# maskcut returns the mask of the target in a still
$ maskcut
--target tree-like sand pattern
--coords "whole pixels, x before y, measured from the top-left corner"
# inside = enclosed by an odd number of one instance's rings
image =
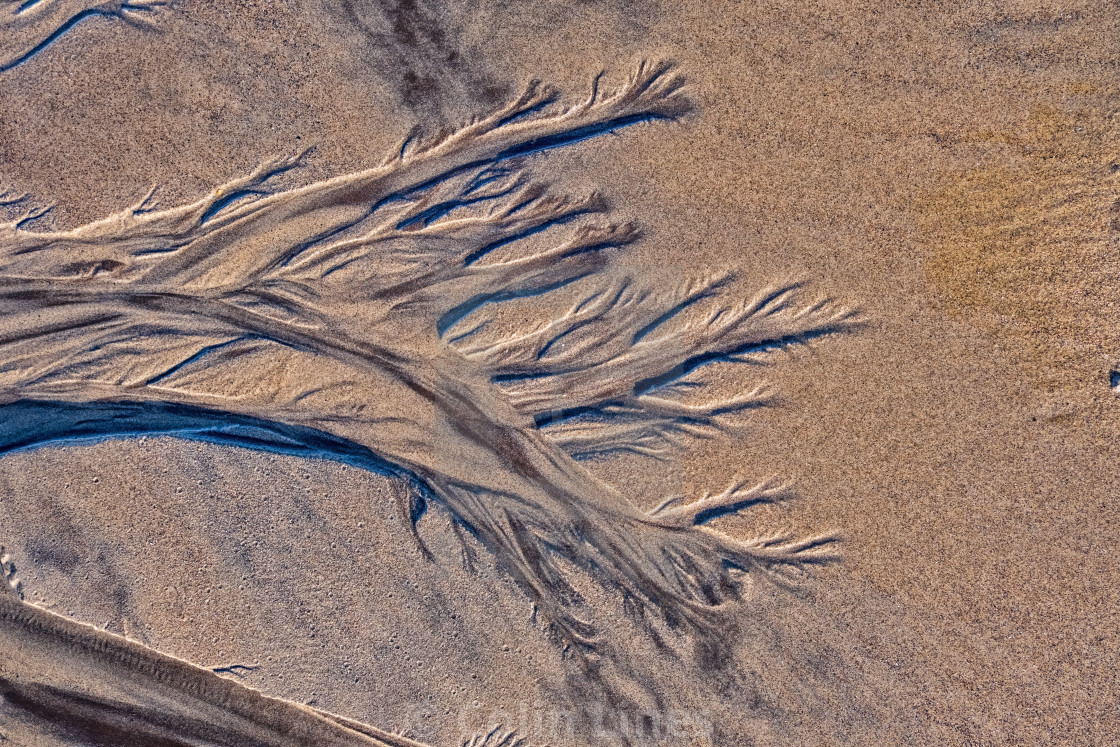
[[[746,301],[726,300],[726,278],[691,280],[674,289],[642,289],[621,274],[616,251],[639,238],[635,227],[610,221],[603,198],[558,196],[529,174],[533,154],[653,120],[676,120],[692,107],[667,65],[643,65],[624,88],[557,110],[554,93],[535,85],[510,106],[433,143],[405,144],[382,166],[283,191],[269,190],[268,178],[300,164],[300,156],[275,160],[189,204],[160,210],[148,196],[130,209],[69,231],[43,232],[27,228],[34,211],[0,227],[0,401],[6,406],[0,444],[5,451],[57,439],[165,432],[334,458],[405,476],[416,487],[409,513],[417,520],[430,499],[445,505],[459,526],[479,539],[529,594],[566,644],[592,649],[596,626],[576,613],[577,598],[560,560],[590,571],[639,614],[653,610],[670,624],[712,633],[746,578],[757,573],[779,581],[807,565],[829,561],[831,536],[734,538],[703,526],[713,517],[787,496],[785,485],[740,483],[692,502],[670,497],[651,512],[591,474],[577,459],[620,449],[655,455],[679,437],[719,428],[724,414],[766,404],[762,389],[725,401],[690,403],[680,393],[701,386],[696,372],[712,361],[731,361],[848,328],[851,313],[828,302],[797,304],[795,286],[768,287]],[[576,299],[565,312],[529,328],[490,323],[504,302],[564,292]]]

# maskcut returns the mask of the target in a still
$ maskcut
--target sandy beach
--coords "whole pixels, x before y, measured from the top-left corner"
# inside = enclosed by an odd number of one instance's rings
[[[535,745],[1106,745],[1118,731],[1116,515],[1120,364],[1120,120],[1120,7],[1098,2],[857,3],[454,2],[450,0],[214,3],[180,0],[170,6],[88,14],[22,60],[13,21],[0,77],[0,188],[27,198],[0,207],[0,314],[21,319],[0,330],[0,533],[24,602],[99,628],[274,697],[333,713],[429,745],[461,745],[501,724]],[[571,201],[602,196],[555,225],[591,227],[540,273],[467,293],[454,277],[426,295],[394,297],[391,344],[413,389],[347,372],[375,348],[331,342],[348,330],[382,323],[360,292],[398,269],[379,264],[304,317],[278,301],[260,314],[281,326],[232,331],[163,305],[159,326],[137,316],[111,343],[169,356],[174,333],[195,339],[149,373],[144,360],[65,358],[107,343],[49,326],[68,296],[51,282],[148,283],[147,264],[190,247],[126,245],[126,229],[82,242],[65,233],[134,207],[156,185],[136,219],[208,199],[191,230],[239,230],[236,259],[220,264],[221,242],[198,239],[196,273],[168,263],[159,287],[204,297],[261,267],[297,269],[324,234],[352,240],[369,213],[385,241],[315,280],[349,282],[366,257],[389,257],[400,237],[427,236],[462,215],[494,222],[536,183]],[[578,328],[603,338],[560,337],[520,369],[505,361],[463,375],[457,409],[416,393],[487,354],[494,341],[584,313],[617,287],[652,305],[707,279],[714,289],[626,335],[623,358],[663,333],[687,351],[658,369],[602,367],[621,394],[585,396],[576,376],[536,388],[535,362],[570,354],[573,368],[610,349],[612,315]],[[641,397],[700,405],[758,396],[712,421],[668,409],[647,422],[671,434],[626,451],[567,427],[567,417],[602,416],[588,427],[636,424]],[[724,515],[679,514],[680,530],[655,509],[770,480],[791,490]],[[774,575],[757,540],[783,532],[796,541],[835,532],[837,562],[793,564]],[[553,87],[557,100],[492,123],[494,131],[426,157],[425,147],[516,102],[532,79]],[[552,232],[510,225],[480,244],[498,265],[551,247]],[[13,744],[91,744],[47,728],[0,699],[0,732]],[[641,79],[642,61],[670,61],[684,87],[621,105],[608,97]],[[309,147],[304,160],[226,204],[218,187]],[[337,189],[328,182],[392,163],[406,141],[399,176]],[[765,331],[724,344],[710,331],[741,311]],[[92,402],[164,401],[198,410],[83,411]],[[472,406],[505,418],[482,436],[463,425]],[[554,123],[546,118],[588,100],[598,75],[598,109]],[[604,484],[567,525],[546,517]],[[467,330],[484,293],[496,312],[484,331]],[[256,219],[246,206],[275,197],[278,217]],[[698,608],[719,608],[719,626],[688,622]],[[693,536],[731,560],[694,559]],[[16,245],[52,231],[61,238],[47,250]],[[704,385],[660,394],[679,375]],[[406,470],[381,469],[353,443]],[[220,367],[189,368],[222,347]],[[588,647],[577,641],[582,621],[595,628]],[[491,205],[470,200],[511,184]],[[405,248],[401,266],[430,259]],[[301,188],[327,195],[305,208]],[[124,387],[110,395],[72,382]],[[54,397],[65,409],[28,408]]]

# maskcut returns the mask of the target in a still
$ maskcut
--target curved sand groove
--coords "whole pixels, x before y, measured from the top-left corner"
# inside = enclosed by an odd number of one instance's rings
[[[0,588],[0,708],[7,716],[0,724],[0,745],[14,738],[17,729],[40,735],[45,727],[59,738],[73,739],[82,744],[150,747],[183,745],[225,747],[424,747],[419,743],[318,709],[270,697],[204,669],[123,638],[35,607]]]
[[[0,0],[0,72],[8,70],[32,58],[81,21],[91,16],[117,17],[133,25],[145,26],[149,23],[143,14],[170,3],[166,0]]]
[[[712,517],[787,494],[778,484],[738,485],[690,504],[673,498],[648,515],[574,459],[620,449],[653,455],[681,436],[719,429],[723,414],[764,404],[761,391],[728,401],[686,405],[675,390],[696,387],[695,368],[846,329],[851,314],[828,303],[797,304],[794,286],[768,288],[745,302],[723,302],[726,278],[701,279],[669,292],[643,290],[619,274],[612,255],[638,237],[634,227],[608,222],[602,198],[557,196],[527,173],[527,156],[642,122],[677,119],[691,108],[668,65],[642,66],[623,89],[565,110],[553,110],[554,94],[536,85],[506,108],[432,144],[405,144],[385,165],[289,190],[270,191],[266,179],[299,163],[299,157],[275,160],[185,206],[155,210],[150,194],[133,208],[67,232],[35,232],[23,217],[0,227],[0,402],[20,407],[21,428],[4,428],[7,449],[56,438],[151,432],[191,434],[350,460],[409,475],[498,556],[568,642],[592,646],[593,628],[572,612],[576,596],[554,562],[558,556],[590,569],[638,610],[654,609],[671,622],[713,631],[723,602],[736,597],[742,571],[773,576],[831,559],[828,537],[735,539],[701,526]],[[504,302],[561,291],[577,296],[567,312],[536,328],[492,331],[487,319]],[[69,405],[80,414],[57,417]]]

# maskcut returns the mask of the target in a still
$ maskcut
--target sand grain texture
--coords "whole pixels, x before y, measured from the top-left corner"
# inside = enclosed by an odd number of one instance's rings
[[[1116,721],[1117,537],[1114,467],[1119,350],[1112,298],[1116,295],[1117,6],[1113,3],[222,3],[184,1],[142,12],[143,28],[110,11],[66,22],[84,10],[57,1],[58,26],[0,25],[0,179],[10,235],[56,241],[57,250],[10,253],[3,260],[6,409],[0,458],[0,533],[26,600],[225,675],[266,695],[309,704],[428,744],[460,744],[498,722],[520,728],[531,744],[1109,744]],[[415,380],[447,382],[470,362],[463,401],[531,441],[549,465],[539,482],[485,436],[469,448],[454,427],[464,410],[409,404],[393,376],[354,385],[354,362],[277,327],[298,319],[290,296],[252,310],[272,320],[264,332],[199,323],[198,309],[155,309],[153,327],[77,346],[64,324],[53,326],[56,348],[33,343],[10,355],[21,332],[44,332],[44,313],[84,323],[102,313],[148,325],[153,306],[121,296],[163,258],[116,239],[137,219],[196,205],[193,227],[250,226],[200,241],[193,262],[163,262],[160,281],[186,296],[317,258],[405,256],[415,235],[459,215],[515,216],[503,211],[532,197],[538,209],[579,218],[492,250],[499,263],[537,257],[540,275],[503,275],[489,325],[468,336],[479,299],[454,273],[422,303],[400,306],[391,342],[397,352],[441,344],[457,359],[426,354]],[[691,112],[633,124],[504,165],[481,212],[453,212],[494,152],[435,181],[390,186],[401,197],[357,231],[319,236],[350,224],[376,203],[373,191],[340,201],[283,197],[345,190],[420,128],[404,153],[416,153],[513,102],[538,77],[564,93],[524,122],[585,102],[596,74],[602,97],[623,88],[642,59],[674,59]],[[563,360],[563,337],[546,350],[501,342],[554,324],[547,340],[578,322],[592,344],[571,346],[576,368],[630,356],[643,339],[670,338],[687,344],[646,375],[585,376],[553,371],[556,385],[534,388],[523,365],[550,353]],[[773,532],[809,538],[840,531],[842,560],[791,579],[703,563]],[[780,313],[790,319],[822,297],[838,299],[791,336],[720,337],[702,331],[798,282]],[[367,308],[357,329],[373,334],[378,322],[354,289],[391,285],[386,264],[345,266],[319,278],[344,290],[311,305],[334,320],[343,308]],[[413,426],[403,474],[361,453],[392,441],[393,427],[340,430],[340,417],[401,417]],[[226,203],[215,189],[273,160],[316,147],[243,200]],[[664,374],[709,350],[697,388],[645,400]],[[238,416],[221,400],[138,405],[135,392],[172,382],[190,397],[236,394]],[[655,537],[700,537],[663,566],[616,561],[641,556]],[[164,340],[159,361],[93,358],[129,340]],[[627,292],[658,313],[686,304],[651,337],[627,310]],[[509,503],[462,500],[463,483],[520,496]],[[58,290],[97,287],[111,313]],[[293,378],[332,388],[318,398],[281,385]],[[416,492],[433,474],[451,475],[445,495]],[[591,536],[596,562],[564,538]],[[572,280],[537,297],[508,291]],[[719,609],[718,623],[672,610]],[[90,396],[91,380],[131,395]],[[201,350],[230,356],[203,372]],[[557,484],[590,503],[550,498]],[[0,706],[0,733],[11,732],[9,703]],[[546,553],[517,556],[534,535]]]

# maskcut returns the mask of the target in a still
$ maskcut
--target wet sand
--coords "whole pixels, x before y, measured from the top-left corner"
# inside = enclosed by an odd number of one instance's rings
[[[1120,363],[1115,320],[1116,82],[1116,13],[1097,4],[973,3],[949,11],[876,4],[664,6],[622,3],[446,5],[347,3],[333,9],[310,2],[228,6],[186,2],[145,15],[155,28],[141,30],[114,17],[89,17],[0,77],[0,181],[38,206],[58,205],[31,228],[63,231],[134,205],[156,183],[162,207],[187,203],[270,158],[315,146],[305,166],[279,177],[290,188],[379,164],[415,123],[430,134],[499,109],[537,77],[579,102],[601,69],[605,91],[623,83],[641,59],[674,59],[696,111],[677,122],[643,124],[534,158],[533,170],[569,194],[604,193],[617,220],[632,220],[643,233],[617,260],[650,287],[669,287],[686,275],[736,271],[729,297],[746,299],[767,284],[802,280],[807,299],[826,296],[859,311],[860,326],[765,355],[766,366],[713,363],[708,393],[733,398],[765,381],[777,396],[773,405],[731,415],[732,428],[706,439],[685,438],[659,461],[631,453],[581,462],[647,511],[671,495],[696,496],[775,475],[796,485],[797,498],[712,522],[733,538],[840,531],[842,562],[813,570],[791,590],[751,580],[736,607],[733,645],[714,652],[689,632],[631,619],[617,594],[570,570],[600,628],[599,652],[588,659],[565,649],[485,543],[467,538],[472,570],[447,510],[434,502],[416,525],[427,559],[408,531],[408,494],[400,481],[335,462],[161,436],[49,445],[0,457],[0,540],[13,555],[26,600],[205,667],[247,666],[229,676],[264,693],[331,711],[432,744],[455,744],[499,721],[521,728],[535,745],[649,743],[652,731],[678,744],[1103,744],[1115,730],[1116,600],[1113,371]],[[550,305],[515,307],[510,323],[554,316]]]

